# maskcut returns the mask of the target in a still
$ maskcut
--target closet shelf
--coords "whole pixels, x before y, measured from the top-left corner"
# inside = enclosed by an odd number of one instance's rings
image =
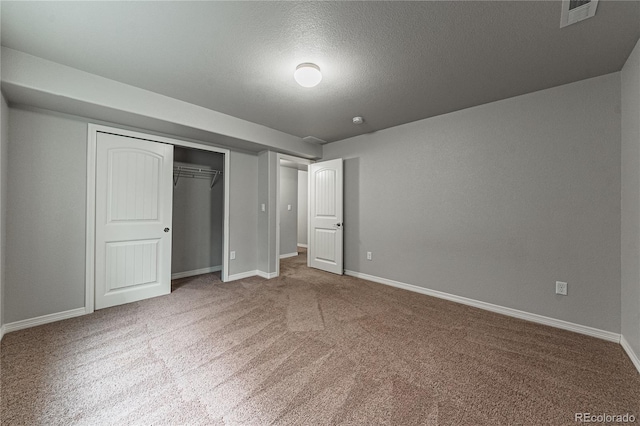
[[[218,170],[194,167],[184,166],[174,166],[173,171],[173,179],[174,187],[177,186],[178,181],[180,178],[211,179],[210,189],[212,189],[218,179],[218,177],[222,175],[222,171]]]

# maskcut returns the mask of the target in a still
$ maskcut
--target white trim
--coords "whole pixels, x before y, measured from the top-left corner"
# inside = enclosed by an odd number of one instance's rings
[[[638,371],[640,374],[640,356],[634,352],[632,348],[627,341],[624,336],[625,335],[621,335],[620,342],[621,345],[631,360],[635,367]]]
[[[280,252],[280,239],[281,235],[280,216],[280,195],[281,168],[280,161],[282,157],[282,154],[276,152],[276,178],[275,185],[276,195],[275,199],[276,211],[276,219],[275,242],[275,273],[277,277],[280,272],[280,258],[278,255]],[[268,267],[270,270],[270,261]],[[272,175],[269,173],[269,177]]]
[[[221,150],[215,152],[220,152],[224,154],[224,162],[223,179],[224,187],[223,226],[223,262],[221,274],[221,281],[224,282],[228,281],[229,271],[230,234],[230,156],[230,150]]]
[[[271,279],[276,277],[279,275],[275,272],[269,273],[263,271],[257,270],[252,270],[254,271],[249,271],[232,275],[230,276],[228,281],[233,281],[241,279],[248,278],[254,276],[258,276],[267,279]]]
[[[223,262],[221,276],[223,282],[229,281],[229,237],[230,163],[230,150],[193,142],[169,138],[89,123],[88,128],[87,171],[86,235],[86,242],[85,246],[86,258],[85,268],[86,272],[85,281],[85,307],[86,313],[92,313],[94,309],[95,271],[95,184],[96,162],[97,133],[102,132],[179,146],[224,154],[224,205],[223,248]]]
[[[293,252],[291,253],[286,254],[282,254],[278,257],[281,259],[292,257],[298,256],[299,253],[297,252]]]
[[[263,271],[257,270],[256,273],[256,275],[266,279],[271,279],[277,277],[279,274],[275,272],[269,273]]]
[[[229,276],[227,282],[243,279],[258,275],[258,271],[254,270],[250,271],[248,271],[236,274],[230,275]]]
[[[1,325],[3,326],[0,326],[0,342],[4,336],[5,332],[5,325]]]
[[[513,317],[587,335],[620,344],[621,338],[620,334],[594,328],[544,316],[471,299],[435,290],[425,288],[392,280],[353,271],[345,270],[345,274],[351,276],[419,293],[455,302]]]
[[[195,276],[209,273],[213,272],[222,271],[222,265],[216,266],[194,270],[174,273],[171,274],[171,280],[177,279]]]
[[[307,244],[303,244],[299,243],[298,242],[297,247],[308,248],[308,245]]]
[[[311,212],[310,208],[311,204],[310,194],[311,188],[311,175],[310,170],[308,170],[307,183],[307,243],[307,249],[308,247],[311,240]],[[310,254],[312,254],[307,250],[307,266],[311,268]],[[343,250],[344,248],[344,242],[343,244]]]
[[[96,178],[95,174],[96,166],[97,134],[98,128],[89,122],[88,127],[87,166],[86,213],[86,220],[85,269],[86,273],[85,280],[85,309],[88,314],[94,312],[95,274],[95,225],[96,195],[95,191],[96,183]]]
[[[19,330],[33,327],[63,320],[88,314],[84,307],[61,312],[45,315],[38,317],[9,323],[4,325],[4,333],[8,333]]]

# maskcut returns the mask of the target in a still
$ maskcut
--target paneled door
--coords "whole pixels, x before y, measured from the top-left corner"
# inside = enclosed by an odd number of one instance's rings
[[[336,159],[309,165],[309,201],[308,205],[309,211],[308,267],[311,267],[342,275],[343,269],[343,159]]]
[[[171,242],[173,145],[99,132],[96,145],[96,191],[95,308],[100,309],[171,293]]]

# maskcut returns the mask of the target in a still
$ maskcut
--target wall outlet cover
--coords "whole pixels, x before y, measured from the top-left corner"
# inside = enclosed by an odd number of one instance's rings
[[[569,285],[565,282],[556,281],[556,294],[565,295],[567,295],[568,286]]]

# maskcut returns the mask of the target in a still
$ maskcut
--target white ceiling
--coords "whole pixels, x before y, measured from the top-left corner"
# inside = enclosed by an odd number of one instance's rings
[[[477,105],[620,70],[640,35],[640,1],[600,1],[596,17],[560,30],[560,1],[404,2],[24,2],[2,1],[1,41],[4,46],[218,111],[301,137],[310,135],[329,142]],[[292,78],[296,64],[312,61],[322,67],[323,81],[312,89],[299,87]],[[365,117],[365,125],[355,127],[350,120],[357,115]]]

